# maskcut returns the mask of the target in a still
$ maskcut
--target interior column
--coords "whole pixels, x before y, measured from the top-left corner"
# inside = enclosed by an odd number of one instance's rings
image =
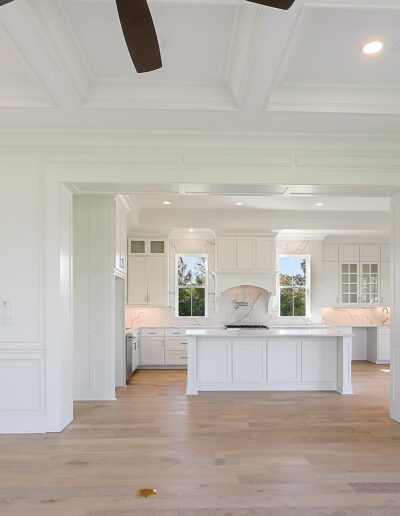
[[[400,307],[400,194],[398,193],[391,198],[391,258],[392,290],[391,315],[391,382],[390,405],[390,414],[393,419],[400,422],[400,321],[399,317]]]

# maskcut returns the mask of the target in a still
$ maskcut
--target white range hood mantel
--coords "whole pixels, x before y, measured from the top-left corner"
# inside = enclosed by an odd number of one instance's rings
[[[222,273],[220,272],[215,275],[216,287],[216,297],[219,298],[226,290],[237,287],[246,286],[251,286],[263,289],[269,292],[274,296],[276,292],[276,274],[275,270],[270,272],[258,273]]]

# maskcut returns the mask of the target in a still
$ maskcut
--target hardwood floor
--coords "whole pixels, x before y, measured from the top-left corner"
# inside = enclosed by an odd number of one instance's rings
[[[118,389],[118,402],[76,402],[75,421],[61,434],[0,436],[0,514],[14,515],[167,516],[269,516],[284,516],[400,515],[400,425],[390,420],[388,415],[389,373],[381,371],[388,367],[359,362],[353,368],[356,396],[344,396],[331,392],[301,393],[204,393],[188,399],[184,393],[185,371],[138,371],[132,378],[127,389]],[[139,498],[135,492],[142,487],[154,487],[159,491],[154,498]]]

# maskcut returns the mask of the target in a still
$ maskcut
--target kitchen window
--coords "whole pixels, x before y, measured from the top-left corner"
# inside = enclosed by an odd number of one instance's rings
[[[310,261],[309,256],[301,255],[279,255],[279,312],[281,317],[305,317],[309,315],[310,297]]]
[[[207,317],[207,300],[208,296],[207,281],[208,260],[206,255],[200,255],[178,254],[176,264],[176,317]]]

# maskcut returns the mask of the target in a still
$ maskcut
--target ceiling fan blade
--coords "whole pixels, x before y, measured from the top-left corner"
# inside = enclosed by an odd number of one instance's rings
[[[264,6],[287,10],[292,6],[295,0],[247,0],[254,3],[260,4]]]
[[[128,49],[133,62],[138,73],[149,72],[161,68],[162,64],[158,41],[155,29],[149,8],[146,0],[116,0],[118,12],[122,28]]]
[[[14,0],[0,0],[0,6],[2,6],[6,4],[11,2],[12,1]]]

